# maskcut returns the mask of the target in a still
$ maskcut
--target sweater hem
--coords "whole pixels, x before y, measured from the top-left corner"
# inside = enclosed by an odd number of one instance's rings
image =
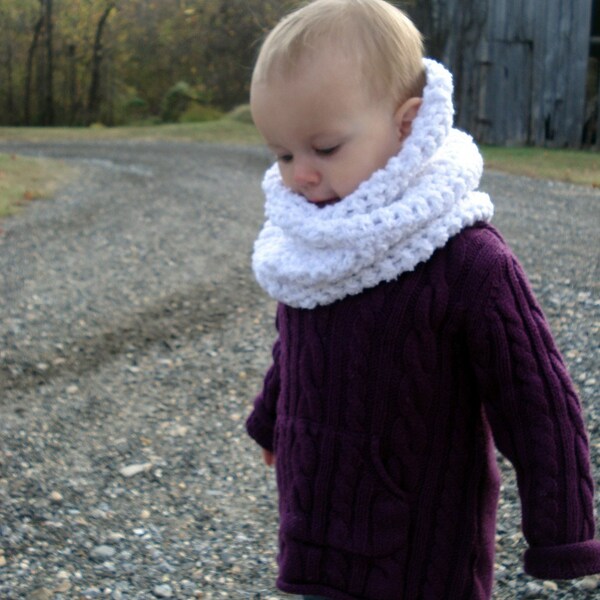
[[[534,577],[541,579],[571,579],[600,573],[600,540],[589,540],[584,542],[547,547],[534,547],[527,550],[524,556],[524,564],[525,572]]]
[[[326,586],[309,584],[292,584],[278,579],[276,583],[278,589],[288,594],[303,595],[313,595],[322,596],[330,600],[360,600],[360,596],[354,596],[341,591]]]

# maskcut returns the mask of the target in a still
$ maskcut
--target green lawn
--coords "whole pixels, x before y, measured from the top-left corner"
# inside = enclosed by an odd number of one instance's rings
[[[510,173],[544,179],[558,180],[600,188],[600,152],[534,148],[517,148],[489,147],[482,147],[486,168],[498,170]]]
[[[81,140],[173,140],[222,143],[254,144],[260,143],[261,139],[256,129],[253,125],[226,118],[216,121],[210,121],[198,123],[130,126],[114,127],[47,128],[37,127],[0,127],[0,141],[58,141]]]

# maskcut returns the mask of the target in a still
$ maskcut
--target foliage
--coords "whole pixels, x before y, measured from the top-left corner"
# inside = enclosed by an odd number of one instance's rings
[[[187,110],[189,103],[197,99],[190,85],[184,81],[178,82],[168,90],[163,100],[161,107],[161,117],[164,122],[177,122],[182,114]]]
[[[146,101],[135,94],[131,94],[120,103],[121,111],[123,115],[122,121],[127,122],[134,122],[144,120],[149,117],[148,106]]]
[[[244,123],[253,124],[253,120],[249,104],[244,104],[236,107],[228,113],[228,117],[233,120]]]
[[[211,106],[202,104],[194,103],[188,107],[188,108],[181,116],[178,122],[185,123],[199,123],[218,120],[223,117],[223,112]]]
[[[185,81],[200,96],[202,102],[226,111],[247,100],[248,83],[256,49],[261,38],[283,14],[299,4],[299,0],[0,0],[0,96],[0,125],[40,124],[49,123],[48,110],[52,109],[52,124],[77,125],[101,122],[110,125],[161,114],[171,100],[177,117],[185,113],[178,105],[186,96],[167,96],[178,82]],[[51,9],[51,20],[46,17]]]

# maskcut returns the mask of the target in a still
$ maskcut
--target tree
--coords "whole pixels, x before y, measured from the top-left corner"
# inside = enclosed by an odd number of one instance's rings
[[[14,119],[15,107],[14,76],[14,35],[8,26],[11,20],[12,15],[8,14],[5,10],[0,9],[0,30],[5,32],[3,41],[3,55],[4,59],[2,65],[4,68],[4,82],[0,71],[0,88],[4,88],[5,94],[5,109],[8,114],[10,119]]]
[[[210,10],[206,11],[203,64],[203,74],[207,85],[213,94],[213,99],[216,104],[226,109],[246,101],[252,66],[262,37],[291,8],[298,5],[299,1],[250,1],[222,0]]]
[[[0,113],[0,124],[84,124],[96,121],[111,122],[127,119],[127,105],[144,105],[152,115],[160,115],[162,99],[178,81],[187,81],[199,102],[213,104],[222,110],[246,102],[252,65],[261,36],[286,12],[302,0],[126,0],[0,0]]]
[[[31,103],[32,81],[34,58],[44,21],[44,16],[40,15],[34,26],[31,41],[28,48],[27,57],[25,81],[24,100],[24,108],[25,114],[24,118],[26,126],[32,124],[31,113]]]
[[[103,57],[102,34],[108,17],[115,7],[114,3],[110,2],[106,7],[101,15],[96,28],[92,57],[91,81],[90,86],[88,104],[88,122],[93,122],[97,120],[100,108],[101,99],[100,90],[100,69]]]
[[[46,61],[45,68],[45,88],[43,91],[43,100],[42,125],[53,125],[55,120],[54,93],[54,63],[53,40],[53,0],[39,0],[42,4],[44,29],[45,33],[45,57]]]

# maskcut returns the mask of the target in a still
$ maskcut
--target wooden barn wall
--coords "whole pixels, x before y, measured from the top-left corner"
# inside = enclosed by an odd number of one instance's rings
[[[438,19],[445,30],[443,48],[438,49],[439,56],[454,72],[458,126],[469,131],[482,143],[505,145],[531,144],[540,146],[577,147],[581,145],[585,111],[585,95],[589,45],[592,0],[444,0],[435,0],[431,3],[446,14]],[[440,38],[440,30],[432,32]]]

